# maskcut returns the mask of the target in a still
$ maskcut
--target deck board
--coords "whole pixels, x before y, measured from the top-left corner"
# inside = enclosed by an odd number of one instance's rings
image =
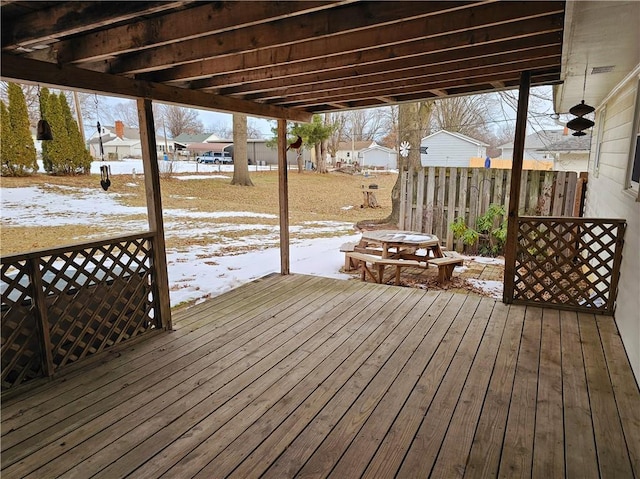
[[[610,317],[503,304],[487,298],[444,291],[431,291],[296,275],[272,275],[173,314],[175,330],[105,355],[98,361],[2,402],[2,478],[97,477],[263,478],[314,477],[352,478],[431,477],[637,477],[640,454],[640,395],[614,323]]]

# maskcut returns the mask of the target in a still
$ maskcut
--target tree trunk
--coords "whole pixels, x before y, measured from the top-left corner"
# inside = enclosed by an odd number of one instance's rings
[[[425,102],[421,103],[404,103],[399,105],[398,112],[398,137],[399,147],[403,142],[407,142],[410,146],[408,156],[404,157],[399,151],[398,158],[398,176],[391,193],[392,205],[392,210],[390,214],[384,221],[388,223],[395,224],[399,224],[400,200],[401,182],[402,172],[410,168],[420,168],[420,146],[421,138],[428,126],[431,118],[431,114],[433,106],[433,102]]]
[[[317,161],[317,165],[316,163],[318,173],[328,173],[327,163],[326,161],[328,140],[327,138],[320,143],[319,147],[319,151]],[[329,114],[325,112],[324,119],[324,125],[326,126],[329,121]]]
[[[234,172],[231,184],[243,186],[254,186],[249,176],[247,146],[247,119],[246,115],[238,114],[233,114],[233,132],[234,154]]]

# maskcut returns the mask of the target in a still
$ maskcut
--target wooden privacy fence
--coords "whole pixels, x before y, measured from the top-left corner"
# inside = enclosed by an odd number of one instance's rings
[[[52,376],[61,369],[124,341],[129,340],[162,327],[158,314],[156,274],[153,263],[153,233],[147,233],[69,247],[9,256],[1,258],[1,283],[2,293],[1,316],[1,375],[3,392],[35,378]]]
[[[557,307],[557,308],[610,314],[614,314],[626,221],[619,219],[563,218],[547,217],[519,217],[518,222],[518,237],[514,266],[506,265],[505,274],[505,299],[509,302]]]
[[[434,234],[450,249],[463,250],[462,240],[455,241],[450,226],[457,217],[464,217],[467,226],[475,228],[477,218],[485,214],[491,204],[499,204],[508,210],[510,185],[512,172],[506,169],[430,167],[402,172],[399,228]],[[521,172],[520,213],[540,216],[581,216],[584,195],[587,179],[586,173],[529,170]]]

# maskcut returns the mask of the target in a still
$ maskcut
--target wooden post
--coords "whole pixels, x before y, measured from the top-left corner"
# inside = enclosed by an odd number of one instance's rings
[[[504,279],[503,302],[512,304],[514,289],[516,256],[518,236],[518,217],[520,190],[520,182],[522,170],[528,105],[531,80],[531,72],[523,71],[520,76],[519,94],[514,145],[508,213],[508,227],[505,248],[505,264]]]
[[[152,105],[151,100],[139,98],[137,102],[144,173],[145,189],[149,226],[150,232],[154,233],[153,248],[153,266],[158,297],[157,302],[161,324],[164,329],[171,330],[172,326],[165,244],[160,185],[160,180]]]
[[[277,126],[278,130],[278,167],[279,189],[279,210],[280,232],[281,275],[290,275],[289,235],[289,227],[288,182],[288,170],[286,156],[287,141],[286,132],[286,120],[280,119]]]
[[[28,260],[27,266],[29,273],[32,288],[33,299],[35,303],[38,329],[38,337],[40,342],[42,367],[44,373],[47,377],[51,377],[55,372],[55,367],[53,363],[53,355],[52,351],[53,347],[50,337],[50,325],[48,319],[48,310],[45,298],[40,268],[38,258],[32,258]]]

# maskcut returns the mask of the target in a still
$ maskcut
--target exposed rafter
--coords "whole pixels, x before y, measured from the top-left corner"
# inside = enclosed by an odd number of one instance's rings
[[[256,1],[252,2],[2,2],[2,59],[10,55],[42,63],[18,65],[38,65],[64,86],[127,96],[143,95],[154,99],[261,116],[295,119],[309,118],[312,113],[375,106],[438,97],[485,92],[517,87],[520,70],[532,71],[532,85],[560,82],[565,1],[499,2],[492,0],[466,1],[420,1],[294,0],[287,2]],[[35,71],[34,75],[44,83],[53,83],[52,78]]]

